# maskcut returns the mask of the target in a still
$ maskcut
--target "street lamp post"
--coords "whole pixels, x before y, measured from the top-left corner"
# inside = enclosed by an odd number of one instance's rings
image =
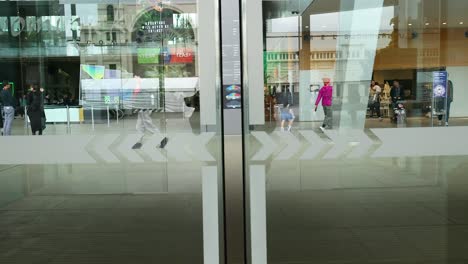
[[[166,112],[165,111],[165,97],[164,92],[165,85],[164,81],[165,71],[165,61],[164,40],[164,29],[162,29],[160,33],[161,33],[160,38],[160,48],[161,46],[159,69],[159,82],[160,106],[164,107],[162,111]],[[162,13],[163,11],[162,6],[162,2],[160,2],[161,7],[159,12],[160,14],[160,21],[162,21]]]
[[[162,109],[163,114],[161,120],[160,118],[161,124],[161,129],[165,130],[166,124],[166,118],[165,114],[166,110],[165,103],[165,60],[164,43],[164,39],[165,29],[161,27],[160,38],[160,49],[159,76],[159,104]],[[159,18],[160,23],[162,21],[163,5],[161,0],[158,4],[159,8],[160,20]]]

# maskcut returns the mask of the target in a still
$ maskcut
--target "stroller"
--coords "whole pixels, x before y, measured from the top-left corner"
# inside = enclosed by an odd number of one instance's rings
[[[406,109],[405,109],[403,104],[401,103],[396,103],[393,110],[394,114],[392,118],[392,122],[398,125],[396,126],[398,127],[406,127],[407,118],[407,114]]]

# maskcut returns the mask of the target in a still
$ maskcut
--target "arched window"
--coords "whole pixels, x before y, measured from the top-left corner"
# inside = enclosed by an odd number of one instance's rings
[[[112,5],[108,5],[107,8],[107,21],[114,21],[114,7]]]

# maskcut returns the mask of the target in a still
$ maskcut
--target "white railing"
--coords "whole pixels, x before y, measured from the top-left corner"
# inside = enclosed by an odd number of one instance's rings
[[[372,52],[366,52],[365,50],[357,49],[349,49],[351,50],[335,51],[312,51],[310,54],[310,61],[334,61],[339,60],[354,59],[359,60],[368,58]],[[299,54],[296,52],[268,52],[266,58],[267,62],[297,62],[299,59]],[[417,54],[418,58],[422,59],[429,58],[436,58],[440,57],[440,50],[432,48],[433,49],[418,49]]]

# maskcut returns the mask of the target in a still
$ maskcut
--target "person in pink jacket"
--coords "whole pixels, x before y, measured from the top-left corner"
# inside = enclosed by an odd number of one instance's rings
[[[318,106],[321,100],[325,116],[323,124],[320,128],[323,132],[324,129],[332,129],[332,104],[333,88],[330,84],[330,80],[326,79],[324,81],[324,86],[320,89],[315,105],[315,111],[317,111]]]

